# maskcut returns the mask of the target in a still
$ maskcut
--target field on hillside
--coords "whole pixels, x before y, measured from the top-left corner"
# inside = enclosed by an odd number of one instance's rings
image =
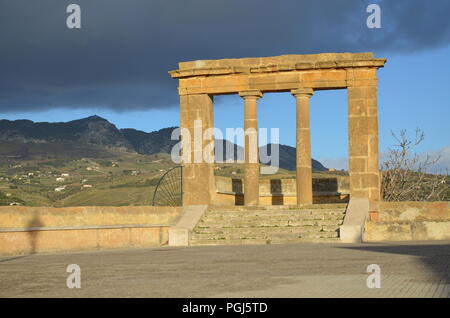
[[[72,152],[66,152],[57,157],[46,158],[40,157],[36,158],[35,154],[27,159],[19,159],[13,156],[0,158],[0,205],[52,206],[56,207],[73,206],[107,206],[150,205],[157,182],[166,171],[175,166],[168,154],[142,155],[124,152],[101,153],[99,158],[80,157],[86,152],[78,153],[78,159],[70,159]],[[229,164],[215,164],[215,175],[239,179],[244,177],[244,165],[239,163]],[[313,178],[338,178],[340,185],[348,186],[348,173],[343,171],[313,172]],[[280,169],[274,174],[267,175],[261,174],[261,179],[276,179],[295,178],[295,171]],[[446,198],[450,198],[450,186],[447,190]]]
[[[72,160],[66,158],[60,159],[38,160],[2,160],[0,167],[0,205],[9,205],[14,204],[32,206],[53,206],[57,207],[68,206],[107,205],[149,205],[157,182],[164,173],[174,165],[168,154],[142,155],[130,153],[121,153],[111,159],[83,158]]]
[[[102,206],[150,205],[155,187],[158,181],[167,170],[175,166],[168,154],[142,155],[124,152],[114,152],[110,154],[102,152],[100,158],[79,157],[75,159],[70,158],[73,154],[63,153],[59,156],[46,159],[41,156],[37,158],[35,154],[27,159],[18,159],[14,157],[4,158],[0,161],[0,205],[54,206],[54,207],[95,205]],[[244,169],[243,164],[216,164],[215,175],[237,178],[243,178]],[[295,178],[295,172],[281,169],[276,174],[268,175],[261,175],[261,178]],[[335,177],[344,172],[316,172],[313,177]]]

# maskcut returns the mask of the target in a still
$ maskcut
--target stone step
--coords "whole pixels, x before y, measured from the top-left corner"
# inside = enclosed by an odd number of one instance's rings
[[[206,246],[211,245],[215,246],[220,245],[252,245],[275,244],[287,244],[310,243],[335,243],[341,240],[338,238],[321,238],[317,239],[313,238],[295,238],[291,239],[237,239],[231,240],[223,239],[219,240],[209,239],[193,239],[190,241],[190,245],[195,246]]]
[[[260,217],[270,217],[274,218],[279,217],[294,217],[307,218],[322,219],[330,217],[344,217],[345,213],[345,210],[338,210],[320,210],[316,211],[310,210],[290,210],[270,211],[266,210],[244,211],[209,211],[205,213],[205,218],[237,218]]]
[[[269,211],[286,210],[309,210],[332,209],[346,209],[347,205],[346,203],[332,203],[330,204],[321,204],[303,205],[297,206],[299,205],[281,205],[259,206],[213,206],[209,207],[209,211],[244,211],[265,210]]]
[[[301,219],[293,218],[279,219],[275,219],[268,217],[262,218],[250,218],[242,219],[238,218],[219,220],[206,218],[201,220],[198,225],[198,228],[218,228],[241,227],[272,227],[279,226],[277,227],[292,226],[321,226],[325,225],[330,226],[340,226],[343,222],[343,218],[333,219]]]
[[[236,207],[215,207],[207,211],[193,232],[190,241],[190,245],[228,245],[293,243],[308,242],[334,242],[339,241],[339,227],[343,222],[346,208],[346,204],[325,204],[300,207],[296,206]]]
[[[221,216],[203,216],[202,221],[210,223],[224,223],[228,222],[232,223],[239,222],[243,222],[252,223],[250,222],[259,223],[281,222],[294,221],[329,221],[338,222],[344,219],[345,214],[341,215],[298,215],[264,216],[235,216],[231,217]]]
[[[335,232],[340,227],[336,225],[330,226],[331,225],[323,226],[316,226],[288,226],[280,227],[276,226],[260,227],[229,227],[231,228],[209,227],[206,228],[202,227],[197,227],[194,231],[194,233],[199,234],[213,234],[217,235],[240,234],[252,234],[256,233],[257,235],[262,234],[269,235],[273,234],[277,235],[281,235],[293,233],[309,233],[313,232],[317,233],[322,232]]]
[[[235,231],[237,232],[221,233],[223,234],[215,233],[193,233],[191,239],[206,240],[218,240],[225,239],[223,240],[246,239],[269,239],[273,240],[284,239],[311,238],[309,239],[334,238],[338,237],[338,231],[322,232],[317,231],[307,232],[274,232],[270,233],[254,231],[252,232],[245,232]]]

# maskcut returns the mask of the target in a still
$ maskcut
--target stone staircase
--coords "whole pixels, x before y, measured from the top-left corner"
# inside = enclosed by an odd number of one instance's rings
[[[233,245],[256,244],[274,244],[308,242],[339,242],[339,226],[342,225],[347,204],[316,204],[302,207],[294,206],[269,206],[247,207],[242,206],[224,207],[211,207],[205,214],[194,229],[190,241],[190,245]]]

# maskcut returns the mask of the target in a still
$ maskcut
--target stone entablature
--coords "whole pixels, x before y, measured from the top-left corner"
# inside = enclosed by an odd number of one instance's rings
[[[387,59],[381,58],[374,58],[372,53],[338,53],[332,54],[327,53],[312,55],[286,55],[275,57],[214,60],[202,60],[179,63],[179,69],[169,72],[172,77],[180,80],[179,95],[207,93],[212,95],[237,93],[241,91],[254,90],[259,90],[263,92],[284,92],[303,87],[308,87],[314,89],[342,89],[356,84],[361,85],[376,85],[376,70],[384,65]]]
[[[180,78],[205,75],[217,75],[242,74],[280,72],[303,70],[328,69],[336,69],[360,67],[383,67],[386,61],[386,58],[374,58],[373,53],[330,53],[299,55],[284,55],[272,57],[250,58],[211,60],[200,60],[188,62],[179,62],[179,70],[169,71],[170,75],[174,78]]]

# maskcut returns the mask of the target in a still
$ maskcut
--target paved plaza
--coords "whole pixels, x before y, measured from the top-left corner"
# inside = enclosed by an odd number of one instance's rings
[[[39,254],[24,256],[0,257],[0,297],[450,297],[450,241],[426,242],[343,244],[310,244],[198,247],[181,248],[167,247],[142,249],[110,250],[64,254]],[[69,289],[65,283],[70,274],[65,271],[69,264],[78,264],[81,269],[81,288]],[[367,267],[370,263],[379,265],[381,272],[381,288],[367,288]]]

